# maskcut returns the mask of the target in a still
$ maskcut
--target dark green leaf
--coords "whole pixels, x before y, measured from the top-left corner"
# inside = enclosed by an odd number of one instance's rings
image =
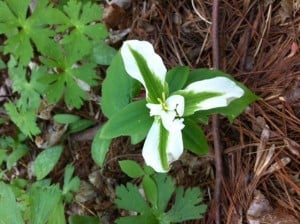
[[[179,66],[173,68],[167,72],[166,78],[167,84],[168,82],[169,90],[170,94],[178,90],[182,89],[186,82],[188,78],[189,74],[189,67],[185,66]]]
[[[124,108],[113,115],[106,124],[103,128],[101,135],[102,138],[109,138],[109,139],[121,136],[129,136],[134,135],[137,133],[147,133],[149,130],[154,119],[150,117],[148,108],[146,107],[146,103],[145,99],[140,101],[131,103]]]
[[[118,112],[127,105],[131,102],[135,92],[138,82],[133,79],[126,73],[122,59],[120,53],[117,53],[107,71],[106,79],[103,81],[102,88],[102,96],[101,109],[105,116],[109,118],[113,115]]]
[[[208,150],[208,144],[206,140],[206,138],[203,132],[199,126],[196,121],[192,120],[193,119],[186,118],[184,121],[185,126],[182,133],[183,137],[183,143],[185,148],[196,154],[200,155],[207,154]]]

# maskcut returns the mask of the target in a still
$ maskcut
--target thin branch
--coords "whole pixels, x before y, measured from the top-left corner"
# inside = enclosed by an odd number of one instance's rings
[[[215,187],[214,198],[216,207],[215,214],[215,223],[217,224],[221,224],[220,206],[221,202],[220,197],[221,199],[221,190],[223,170],[222,154],[222,150],[220,142],[219,124],[219,120],[218,115],[213,115],[212,122],[212,129],[214,142],[215,160],[216,176]],[[220,67],[219,41],[219,4],[220,0],[213,0],[212,23],[212,39],[213,61],[213,65],[214,69],[219,69]]]

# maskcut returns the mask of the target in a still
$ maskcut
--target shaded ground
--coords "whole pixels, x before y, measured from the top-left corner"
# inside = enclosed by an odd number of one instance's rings
[[[291,216],[300,221],[300,58],[298,49],[300,29],[300,2],[287,0],[277,1],[259,1],[233,0],[222,2],[220,9],[220,37],[221,69],[232,75],[261,97],[260,101],[253,104],[238,118],[231,124],[225,119],[221,117],[220,133],[224,152],[224,167],[221,212],[223,223],[247,223],[247,211],[254,197],[263,194],[269,202],[273,210],[266,213],[278,220],[283,216],[285,221]],[[178,65],[187,65],[193,68],[212,67],[211,20],[212,3],[208,1],[191,0],[141,1],[134,0],[129,8],[122,9],[115,6],[106,6],[110,11],[106,23],[115,31],[131,29],[126,39],[136,39],[147,40],[153,43],[157,51],[162,57],[168,68]],[[90,200],[71,204],[68,212],[102,216],[109,224],[122,213],[113,204],[115,186],[130,180],[119,170],[118,160],[131,159],[143,163],[140,151],[142,145],[132,146],[126,137],[113,141],[104,169],[100,171],[95,167],[90,155],[90,140],[77,141],[72,135],[66,142],[63,158],[52,173],[54,180],[61,181],[65,164],[72,162],[79,177],[87,182],[85,186],[90,190]],[[211,146],[210,155],[200,157],[187,153],[183,155],[181,160],[174,163],[171,173],[176,179],[178,184],[186,186],[199,186],[203,191],[209,210],[204,220],[188,223],[214,223],[215,212],[213,199],[215,178],[213,149],[211,127],[203,127]],[[79,114],[88,118],[90,110],[86,106]],[[6,127],[6,133],[14,133],[13,128]],[[39,152],[35,150],[28,162]],[[94,111],[99,111],[98,106],[94,104]],[[95,185],[89,184],[90,180],[94,180]],[[117,48],[122,42],[114,44]],[[100,113],[99,120],[104,119]]]

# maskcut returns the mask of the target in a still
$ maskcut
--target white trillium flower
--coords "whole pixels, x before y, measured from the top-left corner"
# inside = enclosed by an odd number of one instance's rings
[[[184,89],[176,92],[174,95],[168,96],[168,86],[165,80],[166,76],[167,70],[160,56],[156,54],[151,43],[144,41],[134,40],[130,40],[124,42],[120,52],[123,60],[126,71],[131,77],[139,81],[144,87],[146,91],[146,100],[149,102],[145,105],[150,109],[149,115],[154,117],[154,121],[149,131],[144,144],[142,154],[147,165],[151,166],[156,172],[168,172],[170,163],[179,159],[184,150],[182,135],[182,130],[184,127],[184,116],[190,115],[199,110],[206,110],[214,108],[227,106],[231,101],[241,97],[245,92],[235,82],[225,77],[218,77],[195,82],[190,84]]]

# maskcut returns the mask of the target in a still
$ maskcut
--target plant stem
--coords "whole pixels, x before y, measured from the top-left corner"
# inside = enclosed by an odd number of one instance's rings
[[[215,204],[215,223],[217,224],[221,224],[220,205],[221,189],[223,169],[222,154],[222,150],[220,142],[219,124],[219,120],[218,115],[213,115],[212,120],[212,128],[214,144],[215,160],[216,175],[215,186],[214,196]],[[214,69],[219,69],[220,67],[219,43],[219,37],[218,33],[219,29],[219,19],[218,21],[219,15],[219,0],[213,0],[212,23],[212,39],[213,61],[213,65]]]

